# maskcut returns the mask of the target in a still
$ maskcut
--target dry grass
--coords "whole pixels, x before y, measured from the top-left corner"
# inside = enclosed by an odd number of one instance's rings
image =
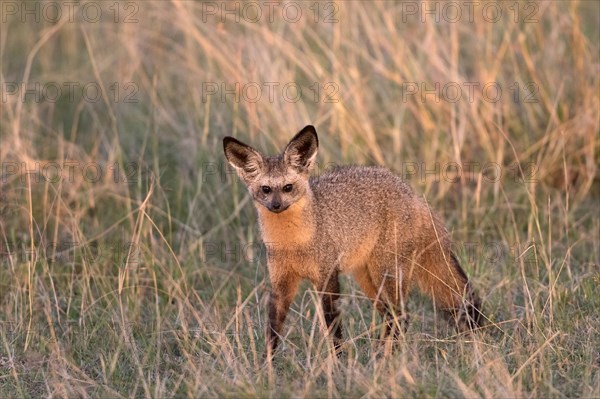
[[[59,22],[25,20],[2,3],[1,46],[2,104],[0,134],[2,173],[0,184],[0,396],[117,397],[221,397],[600,397],[600,183],[597,170],[600,156],[599,3],[592,1],[552,1],[520,3],[518,17],[502,2],[503,17],[494,24],[483,19],[480,5],[470,23],[465,13],[459,22],[424,23],[405,8],[417,2],[338,2],[337,24],[323,21],[332,3],[320,3],[317,23],[312,3],[300,2],[304,15],[294,24],[282,18],[280,4],[271,23],[265,13],[259,22],[219,22],[200,2],[156,1],[140,3],[132,24],[124,22],[134,3],[120,3],[117,24],[112,1],[101,3],[103,20],[94,24],[81,19],[81,4],[71,22],[65,6]],[[320,131],[320,170],[330,163],[384,164],[403,175],[442,213],[453,233],[461,259],[483,298],[491,324],[475,336],[458,336],[435,314],[429,302],[415,296],[408,306],[413,320],[404,341],[393,347],[376,339],[379,319],[351,280],[342,281],[346,354],[337,360],[324,336],[314,292],[308,284],[296,300],[288,318],[282,350],[273,365],[264,365],[267,279],[254,211],[241,183],[225,168],[220,139],[231,134],[272,152],[308,122]],[[459,85],[464,96],[457,102],[420,95],[437,84],[448,98]],[[302,85],[302,98],[288,102],[281,91],[287,82]],[[34,89],[39,83],[41,96],[13,94],[16,83]],[[82,88],[93,81],[104,93],[94,102]],[[242,92],[238,102],[231,93],[222,99],[222,82],[232,89],[237,81]],[[481,88],[494,82],[503,90],[498,102]],[[261,100],[253,102],[252,81],[263,89]],[[53,82],[62,88],[62,94],[53,102]],[[272,102],[266,82],[277,82]],[[70,96],[66,82],[79,82]],[[470,97],[468,81],[479,84]],[[457,177],[452,163],[464,166]],[[524,20],[533,9],[536,22]]]

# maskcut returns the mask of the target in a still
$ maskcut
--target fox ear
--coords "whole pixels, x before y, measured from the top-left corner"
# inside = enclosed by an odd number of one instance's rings
[[[316,157],[318,146],[318,137],[315,129],[312,125],[308,125],[295,135],[285,148],[284,153],[284,161],[289,165],[297,169],[302,172],[309,172],[314,165],[314,161]]]
[[[247,181],[257,177],[263,167],[263,162],[262,155],[256,150],[232,137],[227,136],[223,140],[223,146],[225,155],[229,163],[235,168],[237,173],[243,180]]]

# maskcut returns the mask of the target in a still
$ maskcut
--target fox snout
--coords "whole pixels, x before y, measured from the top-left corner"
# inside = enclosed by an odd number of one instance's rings
[[[275,213],[280,213],[288,209],[289,205],[284,205],[281,200],[278,196],[274,196],[272,200],[271,201],[267,203],[267,209],[272,212]]]

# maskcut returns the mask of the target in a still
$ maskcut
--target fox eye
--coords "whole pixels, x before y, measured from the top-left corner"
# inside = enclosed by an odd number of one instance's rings
[[[271,191],[271,187],[267,186],[262,186],[261,188],[263,193],[265,194],[269,194]]]
[[[284,186],[283,187],[283,192],[289,193],[290,192],[291,192],[293,187],[292,184],[288,184]]]

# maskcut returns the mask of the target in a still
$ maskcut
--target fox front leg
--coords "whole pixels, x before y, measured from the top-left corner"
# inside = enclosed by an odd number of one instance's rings
[[[337,353],[340,354],[340,349],[343,336],[342,329],[339,318],[339,311],[337,308],[337,302],[340,296],[340,289],[337,271],[333,271],[319,284],[321,293],[321,299],[324,316],[328,331],[328,333],[333,334],[334,345]]]
[[[271,358],[279,342],[279,337],[283,327],[285,319],[298,287],[299,279],[295,276],[287,276],[284,278],[272,278],[272,290],[269,299],[269,323],[267,329],[267,357]]]

